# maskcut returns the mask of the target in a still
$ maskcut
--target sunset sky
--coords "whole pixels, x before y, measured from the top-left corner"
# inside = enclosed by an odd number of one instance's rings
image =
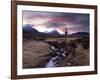
[[[54,12],[47,12],[31,11],[23,11],[23,26],[24,28],[27,24],[41,32],[50,32],[54,30],[57,30],[60,34],[64,34],[65,30],[66,26],[68,30],[68,34],[79,32],[89,32],[89,14],[84,14],[74,13],[70,13]]]

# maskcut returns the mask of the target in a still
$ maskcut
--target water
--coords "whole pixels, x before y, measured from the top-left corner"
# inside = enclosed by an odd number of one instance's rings
[[[51,47],[51,49],[54,51],[56,55],[51,58],[48,62],[45,67],[48,67],[46,68],[51,67],[57,67],[59,65],[57,63],[65,57],[66,57],[65,53],[67,52],[62,49],[55,48],[52,44]]]
[[[56,67],[57,65],[57,60],[55,60],[59,57],[57,56],[53,57],[52,57],[46,65],[46,67]]]

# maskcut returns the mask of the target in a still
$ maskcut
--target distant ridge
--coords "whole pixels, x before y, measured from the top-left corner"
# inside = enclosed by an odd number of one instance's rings
[[[26,36],[26,35],[29,36],[48,36],[46,37],[53,36],[64,36],[64,33],[63,35],[61,34],[56,30],[50,31],[52,32],[46,32],[48,31],[44,32],[40,32],[34,28],[33,29],[32,25],[28,25],[30,24],[26,25],[23,27],[23,35]],[[89,33],[87,32],[75,32],[77,33],[69,34],[68,33],[69,38],[71,36],[72,37],[76,37],[85,36],[89,36]]]
[[[48,34],[46,35],[53,36],[57,36],[61,34],[56,30],[54,30],[45,34]]]
[[[35,29],[30,26],[32,25],[27,25],[23,27],[23,31],[24,33],[35,34],[40,33]]]
[[[41,36],[57,36],[61,34],[57,31],[55,30],[54,30],[50,32],[40,32],[34,28],[33,29],[31,25],[25,25],[23,28],[23,34],[38,35]]]
[[[78,32],[74,33],[69,35],[70,36],[89,36],[89,33],[87,32]]]

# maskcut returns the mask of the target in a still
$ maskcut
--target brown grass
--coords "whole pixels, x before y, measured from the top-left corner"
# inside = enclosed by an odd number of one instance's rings
[[[50,58],[49,55],[52,51],[51,51],[49,47],[51,47],[49,45],[41,41],[36,41],[24,40],[23,49],[23,68],[31,68],[40,67],[44,67],[49,58]]]
[[[46,43],[42,41],[30,40],[23,40],[23,68],[40,68],[45,67],[46,64],[51,57],[52,50],[51,50],[49,45]],[[89,44],[88,39],[86,40],[75,38],[68,38],[68,43],[69,43],[73,42],[77,44],[77,48],[75,50],[75,55],[69,54],[71,55],[69,55],[65,58],[60,61],[59,61],[58,65],[59,63],[59,67],[70,66],[82,66],[89,65]],[[54,38],[48,38],[47,41],[60,41],[58,42],[64,41],[64,38],[58,38],[60,39]]]

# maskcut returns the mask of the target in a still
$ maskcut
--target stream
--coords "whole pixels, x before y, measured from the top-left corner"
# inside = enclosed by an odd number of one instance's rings
[[[66,54],[66,50],[62,48],[58,48],[53,45],[50,44],[50,48],[53,50],[53,54],[55,54],[48,62],[45,67],[48,67],[46,68],[51,67],[57,67],[60,60],[64,59],[66,57],[65,52]]]
[[[70,43],[62,42],[60,43],[56,41],[52,42],[48,41],[50,42],[45,42],[48,43],[50,45],[50,49],[54,52],[52,53],[51,54],[51,58],[47,63],[45,67],[48,67],[46,68],[51,67],[59,67],[60,61],[66,58],[67,60],[71,59],[71,57],[76,55],[75,51],[76,51],[77,46],[75,42],[68,42]],[[69,60],[66,64],[69,66],[72,65],[72,64]],[[53,56],[52,57],[52,55],[53,55]]]

